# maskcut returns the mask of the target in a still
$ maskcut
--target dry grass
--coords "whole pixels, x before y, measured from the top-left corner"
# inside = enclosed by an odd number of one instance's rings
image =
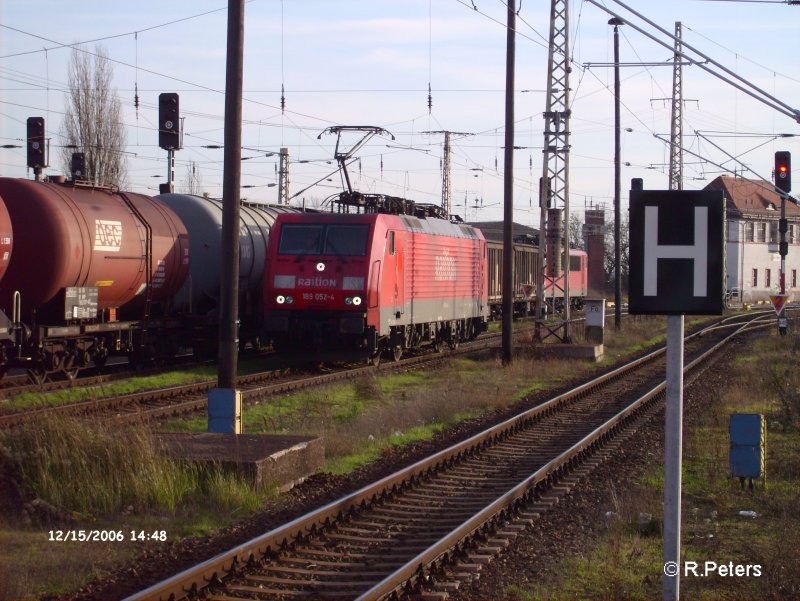
[[[123,435],[113,428],[76,419],[57,417],[45,417],[31,424],[0,434],[0,462],[10,484],[15,484],[21,497],[34,497],[46,502],[59,512],[93,515],[107,515],[121,512],[131,506],[147,511],[165,511],[172,514],[189,499],[200,496],[224,507],[228,505],[227,487],[233,498],[240,498],[243,484],[213,468],[205,469],[167,459],[162,456],[150,431],[145,427],[126,429]]]

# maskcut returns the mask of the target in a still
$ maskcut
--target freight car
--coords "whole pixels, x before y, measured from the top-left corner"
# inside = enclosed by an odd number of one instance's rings
[[[202,196],[179,194],[163,194],[155,197],[175,212],[191,233],[189,237],[191,261],[189,275],[173,300],[173,310],[193,316],[191,338],[196,355],[206,358],[216,357],[218,341],[218,308],[220,285],[223,268],[221,251],[222,245],[222,201]],[[238,312],[240,323],[239,336],[242,347],[248,342],[255,348],[259,347],[263,319],[262,286],[270,230],[277,216],[282,213],[300,211],[288,207],[246,202],[240,204],[239,269],[239,301]]]
[[[514,278],[512,287],[514,316],[534,315],[535,311],[537,278],[541,269],[538,246],[526,237],[519,237],[513,244],[514,267],[513,272]],[[488,252],[488,299],[493,319],[501,318],[502,312],[503,242],[490,240],[487,242]],[[587,267],[587,255],[583,250],[570,249],[569,272],[570,303],[572,309],[582,309],[588,290]],[[544,299],[548,311],[560,311],[564,305],[563,276],[554,284],[547,283],[544,290]]]
[[[111,352],[120,351],[134,354],[146,348],[167,344],[169,339],[158,334],[169,325],[166,320],[172,299],[185,280],[189,264],[188,233],[175,213],[151,197],[69,182],[0,178],[0,195],[7,210],[15,245],[0,285],[0,309],[3,313],[0,343],[0,373],[12,367],[25,369],[39,382],[52,373],[63,373],[73,377],[92,360],[102,366]],[[3,218],[0,214],[0,240],[6,239]]]
[[[266,274],[264,279],[265,333],[278,351],[297,353],[316,360],[363,359],[378,363],[382,353],[398,361],[404,351],[425,345],[454,347],[461,341],[473,338],[486,329],[489,310],[487,295],[486,242],[478,229],[436,217],[433,208],[399,198],[344,192],[338,197],[339,213],[278,215],[270,241]],[[355,206],[359,213],[345,212]]]

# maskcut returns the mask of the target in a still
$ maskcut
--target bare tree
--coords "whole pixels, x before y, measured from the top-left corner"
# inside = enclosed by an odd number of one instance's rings
[[[72,152],[81,152],[85,153],[86,178],[98,184],[122,187],[126,184],[127,169],[125,153],[126,132],[122,119],[121,102],[116,90],[112,88],[113,70],[106,50],[98,44],[93,52],[77,47],[73,48],[68,74],[67,106],[63,126],[63,133],[65,141],[62,157],[65,172],[69,174]]]
[[[585,246],[583,234],[583,220],[580,214],[573,212],[570,215],[568,230],[568,237],[570,244],[570,248],[584,250]]]
[[[186,173],[181,187],[181,191],[186,194],[197,195],[202,195],[202,176],[194,161],[187,165]]]
[[[628,240],[629,222],[627,212],[623,212],[621,216],[620,229],[620,263],[621,285],[623,292],[623,296],[628,288],[629,270],[629,251]],[[614,241],[613,222],[607,223],[606,233],[604,242],[605,246],[604,268],[607,290],[614,291],[614,274],[615,270]]]

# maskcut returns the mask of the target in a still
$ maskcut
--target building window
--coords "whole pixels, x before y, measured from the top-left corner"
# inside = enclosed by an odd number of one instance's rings
[[[766,242],[767,226],[766,222],[760,222],[756,224],[756,242]]]
[[[758,286],[758,271],[756,268],[752,269],[752,287],[755,288]]]
[[[754,237],[755,225],[753,222],[746,222],[745,225],[745,242],[753,242],[755,241]]]
[[[791,274],[791,287],[796,289],[797,285],[797,271],[796,269],[792,269]]]
[[[773,221],[769,223],[769,243],[778,243],[778,223]]]
[[[771,270],[769,269],[765,269],[765,286],[766,288],[770,288],[771,284]]]

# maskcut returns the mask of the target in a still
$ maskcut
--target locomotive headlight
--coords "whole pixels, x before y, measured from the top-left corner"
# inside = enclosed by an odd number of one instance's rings
[[[286,302],[286,298],[282,295],[278,295],[276,298],[277,305],[278,304],[283,304]]]
[[[316,264],[316,270],[320,272],[324,271],[326,267],[324,263],[322,262],[320,262]]]
[[[353,304],[353,300],[352,297],[346,297],[345,300],[345,304],[347,305],[351,305]]]
[[[357,306],[361,305],[362,301],[361,297],[357,296],[356,296],[352,298],[352,301],[353,305]]]
[[[294,299],[293,298],[292,296],[288,296],[288,294],[285,298],[286,305],[287,304],[292,304]]]

